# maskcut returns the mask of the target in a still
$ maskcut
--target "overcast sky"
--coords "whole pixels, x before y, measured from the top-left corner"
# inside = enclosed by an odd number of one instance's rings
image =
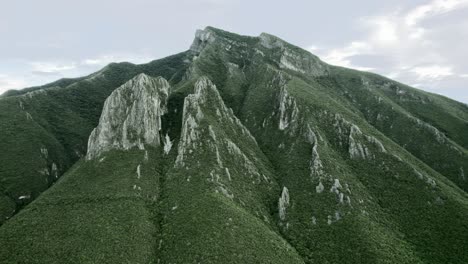
[[[302,1],[248,0],[68,0],[0,0],[0,93],[10,89],[17,89],[47,83],[63,77],[78,77],[98,70],[110,62],[129,61],[135,63],[143,63],[189,49],[195,30],[209,25],[245,35],[258,35],[264,31],[278,36],[291,43],[307,49],[331,64],[375,72],[419,88],[444,95],[468,103],[468,0],[388,0],[384,1],[366,0],[343,1],[333,0],[324,1],[306,0]]]

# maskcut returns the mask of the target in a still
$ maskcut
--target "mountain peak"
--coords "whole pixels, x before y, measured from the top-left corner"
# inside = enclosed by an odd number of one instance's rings
[[[198,53],[202,51],[206,46],[216,41],[221,41],[227,46],[228,46],[234,43],[243,43],[241,42],[247,43],[252,41],[257,43],[257,37],[245,36],[233,33],[220,29],[208,26],[204,29],[199,29],[196,31],[194,40],[190,48],[190,50]]]
[[[201,51],[208,43],[212,43],[215,39],[214,33],[208,28],[203,29],[205,30],[198,29],[195,34],[195,38],[190,48],[190,50],[197,52],[201,52]]]
[[[262,32],[259,36],[261,43],[264,47],[269,48],[280,47],[284,47],[284,44],[287,43],[287,42],[283,40],[276,36],[272,35],[268,33]]]

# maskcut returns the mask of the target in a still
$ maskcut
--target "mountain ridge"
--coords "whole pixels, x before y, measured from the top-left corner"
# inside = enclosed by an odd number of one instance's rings
[[[195,261],[213,263],[264,262],[273,263],[312,263],[318,261],[332,263],[463,263],[468,257],[461,249],[466,248],[468,205],[467,184],[464,173],[468,167],[468,139],[463,132],[468,126],[468,110],[466,105],[414,89],[374,74],[344,69],[326,64],[310,53],[268,34],[257,37],[247,37],[208,27],[197,32],[191,48],[186,52],[144,65],[113,65],[90,78],[77,81],[87,84],[70,84],[67,89],[57,89],[26,96],[6,96],[0,106],[32,123],[43,118],[52,121],[63,113],[48,113],[34,106],[34,100],[54,98],[49,93],[76,103],[76,95],[82,95],[83,106],[87,106],[94,93],[85,93],[86,89],[95,92],[104,87],[91,118],[83,118],[86,109],[79,105],[75,112],[90,124],[75,143],[82,149],[76,163],[70,166],[56,160],[62,153],[41,160],[48,163],[47,173],[55,177],[52,166],[68,172],[56,184],[0,227],[0,239],[7,247],[0,249],[0,258],[10,261],[60,263],[65,256],[71,262],[110,262],[189,263]],[[113,135],[127,127],[136,130],[136,144],[124,145],[123,136],[111,137],[112,144],[95,152],[88,142],[95,142],[91,129],[102,126],[110,118],[116,122],[107,129]],[[47,147],[47,152],[63,151],[71,139],[65,136],[55,148]],[[115,240],[133,242],[117,244],[121,251],[116,255],[109,245]],[[57,123],[39,122],[47,135]],[[158,144],[143,136],[147,130],[157,134]],[[134,97],[144,86],[157,92]],[[83,248],[81,252],[74,252],[72,247],[59,247],[63,242]],[[99,234],[91,244],[86,246],[86,234]],[[1,188],[9,172],[0,171]],[[71,124],[83,122],[70,113]],[[117,82],[109,78],[117,67]],[[116,96],[123,90],[129,92],[130,97]],[[132,253],[138,245],[146,245],[136,254]],[[19,138],[3,136],[5,143]],[[109,101],[119,102],[111,108],[105,104]],[[74,89],[73,96],[59,94]],[[23,237],[29,240],[29,246],[22,244]],[[149,119],[155,121],[154,125],[145,126]],[[53,256],[42,252],[56,250]],[[54,135],[64,135],[59,130]]]

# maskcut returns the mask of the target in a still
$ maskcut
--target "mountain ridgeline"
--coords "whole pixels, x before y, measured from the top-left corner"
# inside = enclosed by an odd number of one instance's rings
[[[468,263],[468,106],[441,96],[421,91],[375,74],[328,65],[315,56],[274,36],[263,33],[257,37],[242,36],[210,27],[197,32],[190,50],[140,66],[128,63],[111,64],[96,73],[77,79],[63,79],[45,86],[7,92],[0,99],[0,263]]]

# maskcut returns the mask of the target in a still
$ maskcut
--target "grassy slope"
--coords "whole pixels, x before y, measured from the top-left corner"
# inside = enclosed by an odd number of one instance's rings
[[[0,230],[0,239],[2,243],[0,250],[0,263],[155,263],[157,226],[156,201],[159,194],[160,160],[158,151],[150,151],[149,155],[151,162],[144,162],[144,151],[133,151],[127,152],[116,151],[106,154],[104,161],[80,161],[57,183],[8,222],[4,224]],[[141,164],[141,178],[137,180],[136,167]]]
[[[461,168],[465,171],[468,166],[468,152],[466,148],[468,137],[465,132],[468,128],[468,107],[461,103],[435,95],[423,92],[375,75],[337,68],[334,76],[326,83],[326,87],[333,86],[337,93],[352,102],[350,108],[354,109],[374,127],[440,173],[447,177],[465,191],[468,190],[468,181],[461,176]],[[419,119],[421,123],[416,122],[415,118]]]

